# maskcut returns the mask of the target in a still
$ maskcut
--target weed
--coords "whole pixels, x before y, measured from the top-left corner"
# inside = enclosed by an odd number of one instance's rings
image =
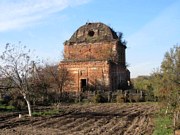
[[[94,103],[103,103],[107,102],[107,100],[105,96],[105,95],[99,93],[95,95],[92,97],[93,104]]]
[[[161,113],[156,117],[155,122],[155,129],[153,135],[173,135],[173,128],[172,121],[172,117],[168,116],[169,115],[164,115]]]

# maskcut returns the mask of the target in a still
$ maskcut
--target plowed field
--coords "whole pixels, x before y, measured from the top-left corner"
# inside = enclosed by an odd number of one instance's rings
[[[154,129],[153,122],[153,116],[157,108],[155,104],[149,103],[135,103],[131,104],[127,103],[122,104],[111,103],[107,104],[85,104],[81,105],[77,104],[69,105],[61,105],[60,110],[59,114],[52,116],[48,116],[34,117],[30,118],[24,115],[20,120],[17,113],[0,113],[0,135],[142,135],[146,134],[147,135],[151,135]]]

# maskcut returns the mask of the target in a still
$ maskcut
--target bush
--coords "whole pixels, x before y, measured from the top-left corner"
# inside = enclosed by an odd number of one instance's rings
[[[12,99],[9,103],[9,105],[11,105],[17,108],[17,110],[22,110],[26,108],[27,107],[25,102],[22,98],[18,98],[16,99]]]
[[[130,96],[130,101],[133,102],[145,102],[145,100],[144,95],[142,98],[139,94],[135,94]]]
[[[116,98],[116,102],[119,103],[124,103],[125,101],[123,94],[119,93],[121,94],[117,94]]]
[[[103,103],[107,102],[107,98],[105,97],[106,96],[101,93],[99,93],[95,95],[92,97],[92,102],[97,103]]]
[[[135,94],[129,97],[131,98],[130,101],[133,102],[140,102],[141,100],[141,99],[139,94]]]
[[[9,104],[9,100],[6,100],[0,99],[0,111],[14,111],[15,110],[15,106]]]

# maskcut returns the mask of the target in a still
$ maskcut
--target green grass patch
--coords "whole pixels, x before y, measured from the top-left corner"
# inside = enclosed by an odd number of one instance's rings
[[[3,111],[14,111],[15,109],[15,107],[10,105],[8,106],[4,105],[0,105],[0,110]]]
[[[162,114],[161,112],[159,115],[158,113],[158,115],[155,119],[155,129],[153,133],[153,135],[173,135],[173,125],[172,121],[173,121],[171,116]]]
[[[48,110],[48,111],[34,112],[31,114],[34,116],[51,116],[59,114],[61,112],[58,110]]]

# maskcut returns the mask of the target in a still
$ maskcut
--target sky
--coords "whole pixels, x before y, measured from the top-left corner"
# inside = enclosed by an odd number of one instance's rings
[[[180,0],[0,0],[0,54],[4,49],[6,43],[17,44],[20,42],[35,52],[40,58],[52,63],[57,63],[62,59],[63,45],[64,41],[69,39],[76,30],[87,22],[101,22],[107,24],[117,32],[122,32],[124,36],[122,37],[127,41],[126,60],[129,66],[128,69],[130,70],[132,78],[142,75],[148,75],[152,73],[154,69],[160,67],[162,61],[165,53],[166,52],[175,45],[180,44]]]

